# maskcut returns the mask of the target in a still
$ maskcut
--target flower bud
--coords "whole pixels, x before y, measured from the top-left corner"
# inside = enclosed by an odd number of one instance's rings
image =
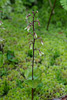
[[[41,39],[41,43],[43,46],[43,41]]]
[[[32,49],[32,45],[30,44],[29,48]]]
[[[4,30],[6,29],[2,27],[3,31]]]
[[[37,39],[37,34],[35,33],[34,34],[34,35]]]
[[[40,50],[39,53],[40,57],[42,55]]]
[[[30,16],[31,16],[31,14],[27,15]]]
[[[39,54],[41,57],[44,53],[40,51],[39,50]]]
[[[38,20],[38,24],[40,27],[40,22]]]
[[[38,13],[38,11],[35,12]]]
[[[30,28],[29,24],[24,30],[28,29],[27,30],[29,33]]]
[[[34,14],[34,11],[31,12]]]

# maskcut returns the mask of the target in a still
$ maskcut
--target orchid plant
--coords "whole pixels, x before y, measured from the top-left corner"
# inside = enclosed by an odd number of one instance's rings
[[[27,17],[26,15],[26,19],[28,19],[28,17],[32,16],[33,20],[33,21],[29,23],[29,24],[25,29],[26,31],[26,28],[28,32],[28,36],[30,33],[33,37],[32,41],[28,42],[30,43],[29,47],[30,47],[31,50],[32,48],[33,53],[32,66],[32,80],[34,80],[34,76],[33,78],[34,74],[33,72],[34,64],[34,51],[37,50],[39,51],[39,54],[40,56],[44,54],[45,53],[41,52],[39,48],[35,48],[35,41],[38,39],[40,39],[42,45],[43,45],[43,41],[42,41],[41,37],[38,37],[35,31],[34,23],[37,22],[40,27],[40,23],[38,19],[36,20],[35,21],[35,16],[38,12],[39,11],[34,12],[33,10],[32,13],[34,15],[29,14]],[[34,96],[33,98],[34,94],[34,89],[32,87],[32,100],[33,100]],[[33,33],[29,32],[31,27],[32,25],[33,27]],[[33,45],[33,46],[32,47],[32,45]]]

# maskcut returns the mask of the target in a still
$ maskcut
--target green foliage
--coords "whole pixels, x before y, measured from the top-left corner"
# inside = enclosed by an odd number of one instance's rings
[[[28,50],[28,56],[32,57],[33,55],[33,54],[32,50]]]
[[[0,6],[2,11],[1,16],[1,18],[8,17],[12,9],[10,5],[10,0],[0,0]]]
[[[3,95],[6,95],[7,94],[9,90],[9,86],[6,80],[4,83]]]
[[[15,0],[10,0],[11,4],[14,4],[15,2]]]
[[[18,61],[15,57],[14,52],[13,51],[9,51],[8,49],[7,54],[7,60],[13,63],[17,63]]]
[[[0,52],[0,67],[4,66],[3,65],[3,55],[1,51]]]
[[[22,83],[22,81],[20,80],[16,80],[16,83],[18,87],[23,88]]]
[[[67,68],[66,70],[62,70],[62,72],[61,76],[63,81],[62,81],[66,86],[67,82]]]
[[[58,57],[60,56],[60,52],[57,50],[56,50],[53,56],[54,60]]]
[[[41,73],[39,69],[40,68],[35,67],[34,70],[34,75],[33,76],[34,80],[32,80],[32,69],[30,68],[27,70],[25,72],[26,81],[25,81],[28,85],[28,86],[32,88],[36,88],[37,87],[39,82],[40,82],[40,77]]]
[[[0,91],[0,96],[3,95],[3,86],[4,88],[2,81],[6,79],[6,74],[7,76],[7,82],[9,83],[10,89],[8,92],[8,94],[0,98],[2,99],[4,98],[6,100],[18,100],[25,99],[30,100],[31,98],[31,89],[33,86],[34,90],[34,98],[35,100],[38,99],[46,100],[51,99],[55,97],[60,97],[61,95],[65,95],[67,90],[66,86],[67,84],[66,71],[63,69],[67,69],[67,54],[66,47],[67,49],[67,44],[65,40],[66,40],[66,35],[64,34],[58,34],[58,30],[60,29],[57,29],[57,31],[53,30],[49,31],[50,34],[49,35],[47,31],[44,38],[44,34],[42,34],[41,34],[43,38],[44,45],[42,46],[37,42],[38,43],[34,45],[37,47],[42,47],[39,49],[43,50],[44,54],[44,56],[42,56],[42,60],[40,64],[39,61],[40,57],[38,53],[35,52],[35,60],[37,63],[35,64],[34,73],[34,82],[33,82],[30,80],[32,79],[31,74],[31,57],[29,56],[27,57],[28,52],[29,48],[27,44],[28,42],[28,38],[27,38],[23,27],[21,30],[20,26],[22,25],[21,21],[22,19],[25,15],[22,16],[22,13],[20,16],[20,14],[18,15],[13,16],[20,19],[16,20],[14,20],[10,22],[6,21],[4,21],[4,26],[6,26],[6,32],[7,32],[9,28],[9,34],[5,33],[5,31],[2,31],[2,35],[1,33],[0,35],[5,38],[6,42],[6,44],[4,48],[5,53],[6,53],[8,49],[15,51],[15,55],[19,60],[19,62],[16,68],[17,69],[11,69],[14,68],[14,65],[12,64],[9,65],[5,63],[4,67],[8,68],[6,72],[5,69],[1,68],[0,74],[1,73],[2,80],[0,79],[1,82],[0,83],[1,86]],[[52,59],[54,60],[54,64],[52,64],[51,66],[50,61]],[[18,21],[18,25],[14,28],[16,21]],[[10,41],[10,36],[15,36],[14,38],[12,37]],[[5,59],[6,61],[6,54],[4,54]],[[45,30],[43,28],[43,33],[44,33]],[[15,23],[12,22],[14,21],[15,21]],[[34,83],[36,84],[34,85],[33,83]],[[18,29],[16,28],[19,27]],[[3,35],[6,34],[5,36]],[[11,57],[10,55],[9,58]],[[19,35],[20,33],[20,37]],[[13,54],[13,52],[11,53]],[[13,57],[15,56],[11,56]],[[23,75],[24,73],[24,77]],[[23,22],[24,24],[24,21]],[[40,32],[39,33],[40,35]]]
[[[2,11],[1,14],[1,18],[6,19],[10,18],[10,14],[12,11],[17,12],[23,12],[25,10],[25,6],[24,8],[22,0],[15,0],[15,3],[13,3],[9,0],[0,0],[0,4],[1,10]]]
[[[36,0],[23,0],[23,3],[28,6],[32,6],[33,5],[31,4],[36,2]]]
[[[7,95],[7,94],[9,90],[9,86],[7,82],[7,80],[4,80],[1,84],[1,79],[0,81],[0,96],[2,96]]]
[[[57,28],[60,27],[61,28],[61,27],[64,27],[67,26],[66,21],[67,21],[66,17],[65,16],[67,16],[67,13],[66,10],[65,10],[62,8],[63,6],[62,7],[60,2],[62,1],[62,2],[65,2],[66,0],[59,0],[59,1],[56,1],[56,5],[54,11],[56,13],[52,16],[52,19],[51,19],[51,25],[50,25],[50,29],[51,29],[51,27],[55,27],[56,28],[57,27]],[[51,12],[51,7],[49,6],[49,2],[47,0],[44,0],[42,1],[43,3],[40,4],[42,6],[40,7],[41,9],[38,10],[42,13],[39,14],[39,17],[40,17],[41,27],[43,27],[46,28],[47,23]],[[54,4],[54,0],[51,0],[52,3],[52,6]],[[58,9],[60,9],[59,11]],[[66,6],[66,3],[65,3]],[[46,9],[46,8],[48,8]],[[60,16],[59,15],[60,15]],[[58,16],[59,16],[59,17]],[[44,22],[44,23],[43,23]]]
[[[0,68],[0,76],[1,78],[4,74],[6,77],[7,73],[7,69],[6,68],[2,68],[1,70]]]
[[[56,72],[56,76],[58,81],[60,82],[64,82],[62,80],[61,73],[62,75],[61,70],[58,69]]]
[[[52,67],[55,63],[55,60],[60,56],[60,52],[57,50],[56,50],[50,60],[50,64]]]
[[[50,61],[50,65],[53,66],[55,62],[54,58],[51,58]]]
[[[16,12],[23,12],[25,10],[25,6],[24,8],[22,0],[15,0],[15,4],[13,5],[15,13]]]
[[[39,48],[44,52],[44,56],[40,57],[37,51],[35,51],[35,55],[34,74],[34,79],[35,79],[32,83],[31,78],[32,80],[31,73],[32,75],[31,70],[32,52],[32,49],[31,51],[27,51],[29,50],[28,39],[29,39],[26,35],[27,33],[24,29],[27,24],[25,20],[26,16],[27,13],[31,12],[30,8],[29,10],[28,8],[28,12],[18,13],[16,13],[21,11],[23,10],[18,10],[14,8],[14,2],[11,7],[15,9],[16,12],[12,12],[11,11],[10,15],[12,18],[12,20],[2,20],[3,22],[3,27],[5,27],[5,30],[1,29],[0,32],[0,37],[4,38],[5,40],[4,50],[3,59],[3,63],[4,61],[3,67],[0,67],[0,99],[3,100],[31,100],[31,89],[33,86],[34,90],[34,100],[50,100],[53,98],[57,98],[62,96],[63,95],[67,94],[67,36],[66,38],[67,31],[66,26],[67,28],[67,17],[66,19],[67,14],[65,10],[64,9],[60,8],[60,3],[59,4],[57,0],[57,4],[55,10],[55,14],[52,18],[50,28],[48,32],[45,30],[46,26],[50,13],[51,9],[47,1],[48,0],[43,0],[42,6],[39,10],[39,20],[41,23],[41,27],[38,31],[37,29],[37,34],[43,38],[44,45],[42,46],[37,42],[35,45],[35,47]],[[8,49],[15,52],[10,52],[8,57],[10,62],[16,58],[19,60],[18,64],[8,63],[6,57]],[[36,6],[32,8],[36,10],[38,7]],[[37,27],[37,24],[35,24],[35,27]],[[52,4],[54,1],[52,0]],[[30,16],[30,20],[32,20],[31,18]],[[58,10],[59,8],[61,9],[59,10]],[[30,38],[32,38],[31,35]],[[35,85],[33,84],[34,82],[35,84]],[[19,2],[18,0],[17,2]],[[16,65],[16,69],[15,67]],[[5,81],[6,79],[6,83]],[[19,4],[20,6],[20,3]],[[41,4],[40,5],[41,7]]]
[[[60,0],[60,2],[64,9],[67,10],[67,0]]]

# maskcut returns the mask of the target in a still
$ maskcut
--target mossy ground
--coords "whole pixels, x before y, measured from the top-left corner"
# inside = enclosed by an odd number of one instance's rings
[[[31,69],[32,57],[28,55],[29,47],[29,39],[32,39],[32,36],[27,36],[27,31],[23,29],[27,26],[27,24],[25,19],[26,17],[26,13],[19,14],[13,13],[11,13],[11,19],[7,20],[3,20],[3,24],[2,27],[6,28],[4,29],[0,28],[0,37],[4,39],[4,52],[3,56],[4,60],[4,64],[2,68],[0,68],[0,100],[31,100],[31,82],[27,83],[26,80],[31,77]],[[50,27],[49,31],[46,31],[44,27],[37,27],[37,23],[35,26],[35,27],[40,29],[39,32],[37,29],[37,36],[38,34],[41,38],[42,37],[44,43],[43,47],[40,42],[41,41],[38,41],[36,42],[35,47],[40,48],[40,49],[44,54],[45,55],[40,56],[38,52],[39,51],[35,51],[35,68],[34,70],[35,72],[37,67],[38,72],[36,76],[36,73],[34,73],[37,78],[37,76],[38,74],[38,78],[36,82],[34,80],[34,84],[36,88],[34,90],[34,100],[49,100],[56,97],[56,98],[61,96],[67,94],[67,41],[66,32],[65,28],[61,29],[61,28]],[[9,50],[14,51],[15,55],[15,56],[18,60],[18,64],[10,63],[7,61],[7,57],[6,56],[7,50]],[[27,71],[29,75],[27,75],[26,71]],[[6,85],[5,83],[6,80]],[[32,21],[32,18],[31,19]],[[42,23],[41,24],[42,26]]]

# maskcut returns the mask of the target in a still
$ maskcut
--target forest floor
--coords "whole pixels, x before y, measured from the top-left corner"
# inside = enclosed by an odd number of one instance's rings
[[[6,28],[4,29],[0,27],[0,38],[3,38],[4,40],[4,45],[3,58],[4,62],[3,67],[0,68],[0,100],[31,100],[31,89],[33,86],[34,90],[34,100],[50,100],[53,98],[57,98],[67,94],[67,37],[65,33],[66,32],[61,29],[51,29],[48,31],[47,31],[43,28],[42,28],[38,31],[37,32],[37,36],[38,36],[42,37],[43,43],[43,45],[42,46],[41,41],[36,40],[38,41],[35,44],[35,48],[40,48],[41,52],[43,52],[43,55],[39,55],[39,51],[35,51],[35,56],[34,75],[34,83],[32,87],[31,74],[32,55],[32,50],[29,49],[29,42],[32,38],[32,36],[27,36],[27,33],[29,33],[25,30],[24,29],[27,25],[25,18],[25,15],[18,14],[18,15],[11,13],[12,19],[7,20],[3,20],[2,19],[3,23],[2,27]],[[9,61],[11,55],[9,55],[9,59],[7,59],[7,55],[8,51],[13,52],[14,52],[15,58],[16,59],[17,59],[17,62],[15,62],[15,60]],[[36,26],[35,26],[36,28],[38,27]]]

